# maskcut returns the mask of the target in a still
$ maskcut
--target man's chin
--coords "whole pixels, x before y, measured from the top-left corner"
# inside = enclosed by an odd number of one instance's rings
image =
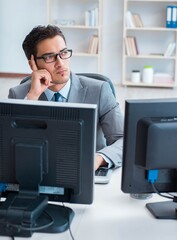
[[[64,75],[62,76],[61,74],[60,77],[55,76],[57,77],[53,77],[53,80],[52,81],[57,83],[60,84],[66,83],[69,79],[69,76],[67,75],[68,76]]]

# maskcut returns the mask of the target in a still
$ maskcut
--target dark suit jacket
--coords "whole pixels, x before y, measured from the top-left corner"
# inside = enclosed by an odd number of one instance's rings
[[[121,166],[122,160],[123,131],[123,116],[120,110],[119,104],[117,103],[115,98],[112,93],[112,91],[108,83],[103,81],[97,80],[90,78],[76,75],[71,72],[71,88],[69,93],[68,102],[79,103],[84,103],[97,104],[98,108],[97,133],[96,150],[106,156],[114,163],[114,167]],[[25,98],[30,88],[31,82],[30,80],[9,90],[9,98],[21,99]],[[39,100],[47,100],[45,93],[40,96]]]

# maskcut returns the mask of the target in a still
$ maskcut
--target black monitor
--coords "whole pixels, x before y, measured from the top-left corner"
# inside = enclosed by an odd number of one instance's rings
[[[70,208],[57,203],[66,202],[80,204],[90,204],[93,202],[94,170],[95,144],[96,139],[97,106],[92,104],[61,103],[40,101],[14,100],[9,99],[0,101],[0,187],[1,195],[5,200],[0,202],[0,235],[29,237],[35,232],[44,232],[49,233],[62,232],[68,229],[71,221],[74,215],[74,211]]]
[[[126,100],[125,105],[125,115],[124,136],[123,159],[122,175],[121,188],[123,192],[133,195],[134,194],[140,195],[152,193],[157,193],[170,199],[171,200],[158,203],[150,203],[146,204],[147,207],[154,216],[158,218],[177,218],[176,210],[177,208],[176,197],[168,193],[177,191],[177,110],[177,99],[160,99],[142,100]]]

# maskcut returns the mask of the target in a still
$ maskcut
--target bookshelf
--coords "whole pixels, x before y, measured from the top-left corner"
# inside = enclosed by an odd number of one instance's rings
[[[79,73],[80,72],[94,72],[101,73],[102,44],[102,9],[103,7],[102,0],[64,0],[47,0],[47,7],[48,23],[58,25],[63,32],[66,38],[68,48],[71,48],[73,51],[73,55],[71,61],[71,67],[72,71]]]
[[[123,48],[122,71],[122,84],[126,86],[154,87],[160,87],[171,88],[177,86],[177,57],[176,46],[174,49],[173,43],[177,44],[177,28],[166,28],[166,10],[167,6],[172,5],[177,5],[177,1],[161,0],[124,0],[124,8],[123,31]],[[151,84],[144,83],[142,78],[144,66],[148,65],[153,66],[154,72],[154,80]],[[131,80],[131,74],[134,69],[140,71],[141,77],[141,81],[137,83],[133,83]],[[135,41],[134,54],[130,53],[127,48],[127,39],[132,37]],[[141,23],[138,24],[136,19],[131,15],[137,15],[140,19]],[[173,47],[172,51],[167,52],[171,54],[166,54],[170,44]],[[129,45],[129,49],[133,47]]]

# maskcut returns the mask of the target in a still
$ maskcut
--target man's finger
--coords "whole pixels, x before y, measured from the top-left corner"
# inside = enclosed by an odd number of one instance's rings
[[[35,56],[31,55],[31,59],[29,60],[29,64],[32,70],[33,71],[34,71],[38,70],[37,66],[35,62],[34,57]]]

